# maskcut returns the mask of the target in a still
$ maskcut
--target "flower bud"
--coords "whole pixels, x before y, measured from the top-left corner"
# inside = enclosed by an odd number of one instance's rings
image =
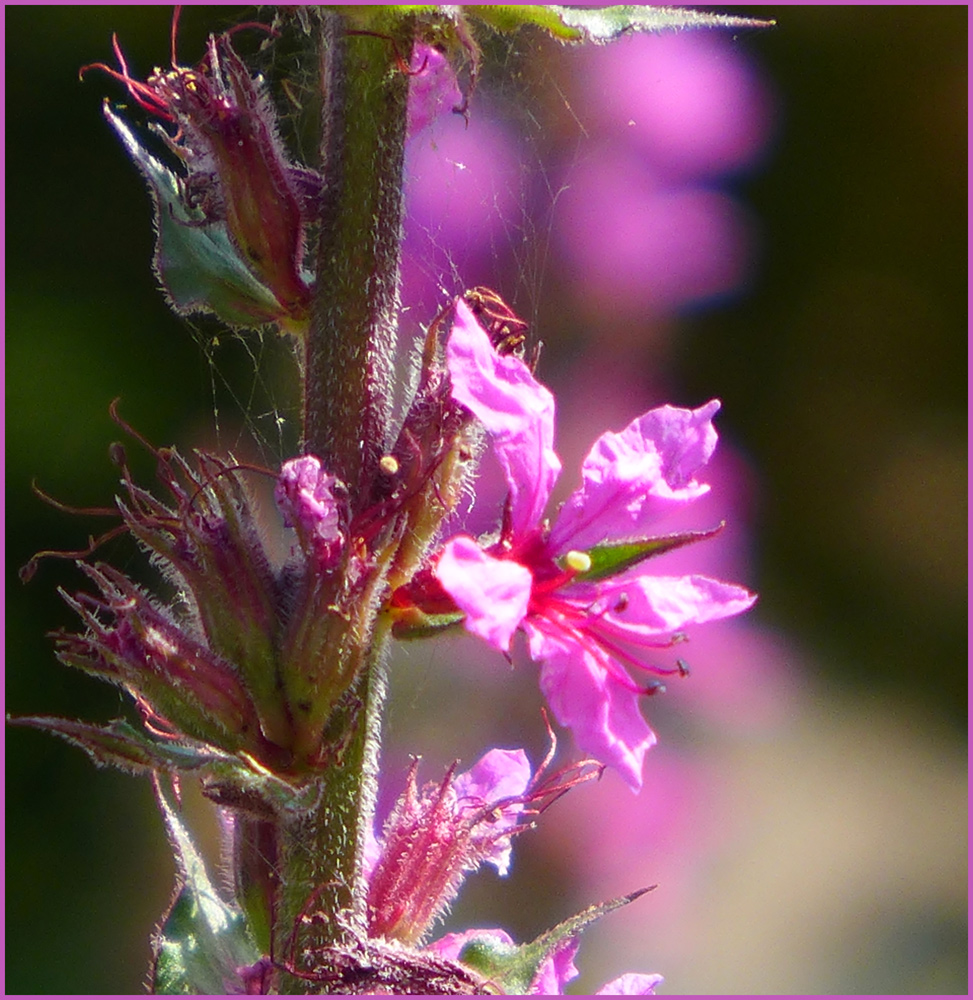
[[[106,108],[106,115],[148,181],[156,203],[156,269],[176,312],[213,311],[232,325],[256,325],[273,321],[289,332],[300,332],[307,321],[310,293],[302,267],[304,251],[304,205],[320,187],[320,178],[311,171],[291,164],[280,141],[275,110],[260,78],[252,77],[226,34],[208,39],[206,56],[195,69],[173,65],[169,71],[157,69],[143,83],[131,78],[116,40],[115,49],[121,72],[99,63],[82,69],[100,68],[123,82],[142,109],[176,128],[173,136],[156,124],[155,130],[179,163],[180,173],[173,172],[148,153],[121,118]]]

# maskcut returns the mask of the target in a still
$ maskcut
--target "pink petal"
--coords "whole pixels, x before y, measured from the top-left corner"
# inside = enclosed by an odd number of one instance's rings
[[[586,647],[568,633],[540,630],[529,619],[524,625],[528,638],[532,657],[543,664],[540,676],[541,687],[559,723],[571,729],[580,748],[605,764],[616,768],[634,792],[638,792],[642,782],[642,767],[645,754],[657,741],[641,714],[638,694],[615,680],[604,662],[607,658],[599,649]]]
[[[455,320],[447,345],[447,361],[451,377],[453,398],[469,409],[482,423],[491,436],[494,448],[510,489],[512,525],[515,536],[521,537],[539,524],[562,465],[553,449],[555,402],[549,390],[536,381],[527,366],[515,356],[498,356],[488,337],[462,299],[457,299]]]
[[[573,961],[579,947],[578,939],[572,937],[565,940],[541,964],[528,990],[528,995],[563,995],[564,986],[580,974]]]
[[[582,466],[583,484],[565,503],[552,530],[550,544],[554,551],[562,552],[569,548],[586,549],[605,540],[620,540],[642,536],[673,504],[683,504],[707,492],[709,486],[695,482],[694,475],[709,459],[717,444],[717,434],[710,420],[721,406],[717,399],[695,410],[663,406],[645,413],[619,433],[607,432],[596,441]]]
[[[668,637],[686,627],[737,615],[752,607],[757,596],[742,587],[698,575],[675,577],[656,576],[632,571],[628,575],[593,584],[577,584],[565,589],[564,597],[591,610],[587,629],[591,634],[630,643],[658,646]]]
[[[532,575],[528,569],[513,561],[497,559],[482,551],[477,543],[469,536],[457,536],[446,543],[434,569],[435,577],[466,616],[464,624],[467,630],[485,640],[501,651],[508,652],[513,634],[526,615],[532,586]]]
[[[514,750],[492,749],[467,771],[456,776],[452,783],[458,799],[471,798],[487,803],[494,802],[523,795],[530,783],[532,776],[531,766],[523,749]]]
[[[504,800],[523,796],[532,780],[532,770],[524,750],[494,749],[485,754],[471,769],[456,776],[451,783],[459,806],[470,805],[479,808]],[[488,830],[491,840],[519,823],[523,805],[523,801],[511,803],[501,809],[499,815],[491,816]],[[482,859],[494,865],[499,875],[504,876],[508,873],[512,848],[510,838],[496,839],[492,853]],[[486,821],[474,828],[473,835],[485,825]]]
[[[656,974],[637,974],[629,973],[617,978],[601,988],[595,995],[654,995],[656,986],[663,982],[663,976]]]

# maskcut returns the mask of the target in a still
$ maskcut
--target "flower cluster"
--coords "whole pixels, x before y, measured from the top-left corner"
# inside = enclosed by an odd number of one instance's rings
[[[506,875],[515,838],[565,792],[612,767],[637,792],[646,752],[656,742],[639,702],[688,669],[671,651],[692,627],[740,614],[756,600],[745,588],[697,573],[649,572],[650,561],[721,530],[656,533],[663,518],[709,490],[697,477],[716,449],[716,399],[692,410],[662,405],[597,440],[583,463],[581,484],[550,519],[546,515],[562,469],[554,444],[555,399],[524,358],[527,326],[493,291],[476,287],[440,311],[414,345],[412,377],[393,383],[405,140],[449,110],[466,113],[481,56],[467,16],[503,31],[532,22],[564,41],[606,41],[633,29],[738,21],[663,8],[369,6],[279,9],[316,42],[323,82],[322,175],[287,156],[269,90],[233,49],[232,30],[211,38],[197,67],[178,65],[175,13],[172,66],[136,80],[114,40],[119,69],[98,63],[152,119],[164,163],[107,102],[104,113],[148,182],[156,213],[155,270],[175,312],[209,311],[236,328],[270,325],[293,335],[303,383],[303,452],[269,471],[197,450],[194,463],[146,443],[111,410],[118,424],[150,450],[167,495],[162,501],[134,482],[120,444],[111,453],[123,476],[117,526],[143,546],[176,594],[164,602],[106,563],[81,564],[97,593],[63,594],[85,630],[55,633],[59,658],[128,690],[141,714],[141,730],[119,718],[106,726],[39,717],[18,720],[79,744],[97,760],[151,776],[180,870],[179,886],[154,942],[152,986],[155,993],[292,992],[302,979],[340,993],[559,995],[574,976],[578,936],[588,924],[649,890],[593,906],[522,945],[501,930],[475,930],[429,939],[468,875],[486,864]],[[386,640],[426,637],[458,625],[508,657],[519,632],[540,669],[540,686],[558,722],[571,729],[586,759],[554,765],[555,746],[535,770],[523,750],[492,749],[466,772],[453,763],[440,781],[419,786],[417,760],[380,831],[375,822]],[[177,775],[191,773],[222,812],[230,885],[217,892],[182,820]],[[446,531],[489,439],[508,487],[501,523],[484,537]],[[269,474],[289,548],[267,545],[268,519],[245,477],[247,472]],[[605,985],[602,995],[651,995],[661,977],[631,974]],[[461,92],[451,61],[466,59],[469,92]],[[317,242],[315,275],[305,247]]]

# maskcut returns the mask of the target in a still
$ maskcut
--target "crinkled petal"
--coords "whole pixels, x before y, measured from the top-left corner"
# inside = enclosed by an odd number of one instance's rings
[[[515,537],[521,537],[539,524],[562,465],[553,449],[555,402],[551,392],[535,380],[528,367],[516,357],[499,355],[463,300],[457,299],[455,320],[447,346],[447,361],[451,377],[453,398],[466,407],[480,420],[491,436],[494,449],[505,474],[510,492],[512,524]]]
[[[501,651],[509,651],[511,637],[526,615],[532,586],[532,575],[527,568],[513,561],[496,559],[483,551],[470,536],[457,536],[447,542],[434,569],[435,576],[466,617],[464,623],[467,630],[485,640]]]
[[[605,764],[617,769],[633,791],[638,792],[642,783],[642,767],[645,754],[656,742],[656,738],[642,716],[637,692],[620,683],[612,674],[606,663],[607,657],[601,650],[584,645],[569,633],[539,628],[529,620],[524,623],[533,659],[542,663],[540,685],[559,723],[571,729],[580,748]]]
[[[756,600],[756,595],[742,587],[699,575],[677,577],[655,576],[644,573],[631,572],[622,576],[591,584],[575,584],[565,589],[563,596],[573,603],[589,609],[589,620],[586,627],[590,634],[633,644],[657,647],[673,634],[690,625],[696,625],[737,615],[749,609]]]
[[[641,536],[675,504],[683,504],[707,493],[709,486],[696,482],[694,475],[711,457],[717,442],[717,434],[711,419],[720,407],[718,399],[694,410],[665,406],[651,410],[634,421],[620,433],[608,432],[596,441],[582,467],[583,484],[565,503],[552,530],[550,542],[553,551],[562,552],[570,548],[586,549],[607,539],[618,540]]]
[[[542,962],[528,990],[528,995],[563,995],[564,986],[580,974],[573,961],[579,947],[578,939],[572,937],[565,940]]]
[[[485,754],[471,769],[456,776],[452,783],[458,805],[469,804],[480,807],[508,799],[516,799],[524,795],[532,779],[531,765],[523,750],[494,749]],[[491,854],[483,856],[483,861],[493,864],[500,876],[508,874],[511,854],[511,839],[498,836],[519,823],[524,804],[520,801],[511,803],[503,808],[498,816],[491,816],[489,821],[479,825],[473,831],[475,837],[481,826],[487,825],[486,833],[492,844]]]
[[[654,995],[656,986],[663,982],[663,976],[656,974],[639,974],[629,973],[617,978],[604,986],[594,995]]]
[[[283,516],[285,525],[296,529],[303,544],[310,544],[316,553],[328,563],[335,561],[343,543],[340,507],[333,491],[339,481],[324,470],[319,459],[311,454],[283,462],[275,489],[275,499]]]
[[[488,803],[523,795],[530,783],[532,775],[529,761],[523,749],[514,750],[492,749],[467,771],[456,776],[452,783],[458,799],[468,798]]]

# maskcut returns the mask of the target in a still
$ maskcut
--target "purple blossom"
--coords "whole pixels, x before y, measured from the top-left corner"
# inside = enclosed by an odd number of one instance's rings
[[[585,48],[573,56],[574,103],[594,141],[582,162],[569,153],[560,177],[564,191],[558,202],[555,238],[567,265],[577,273],[589,309],[603,304],[643,320],[646,312],[668,313],[694,301],[732,292],[746,281],[756,245],[756,226],[739,200],[723,188],[727,179],[756,166],[767,145],[773,117],[772,99],[758,71],[741,48],[719,34],[681,33],[633,35],[610,46]]]
[[[654,995],[656,986],[663,982],[663,976],[656,974],[639,974],[627,973],[608,983],[599,990],[596,995]]]
[[[654,34],[634,34],[609,47],[589,47],[575,54],[584,84],[577,95],[590,123],[606,138],[621,136],[670,177],[701,179],[718,177],[753,166],[766,147],[772,114],[771,100],[766,86],[746,52],[724,35],[699,32],[678,32]]]
[[[648,527],[666,511],[701,496],[708,489],[694,475],[710,458],[718,438],[710,420],[720,405],[714,400],[693,411],[666,406],[649,411],[620,432],[599,437],[582,466],[583,486],[568,499],[552,528],[541,518],[561,467],[553,448],[554,400],[518,358],[498,356],[486,334],[460,299],[446,353],[454,394],[487,428],[510,491],[501,538],[486,546],[463,534],[449,539],[434,559],[433,575],[465,616],[465,628],[506,653],[515,630],[525,631],[532,658],[542,664],[540,684],[559,722],[573,730],[581,749],[619,770],[633,790],[640,788],[643,757],[656,740],[640,712],[639,698],[659,685],[636,683],[626,668],[663,675],[683,672],[681,667],[660,667],[650,658],[682,639],[684,627],[740,614],[756,599],[744,588],[699,575],[667,576],[648,574],[641,562],[607,578],[584,579],[592,560],[587,550],[601,543],[644,538]]]

